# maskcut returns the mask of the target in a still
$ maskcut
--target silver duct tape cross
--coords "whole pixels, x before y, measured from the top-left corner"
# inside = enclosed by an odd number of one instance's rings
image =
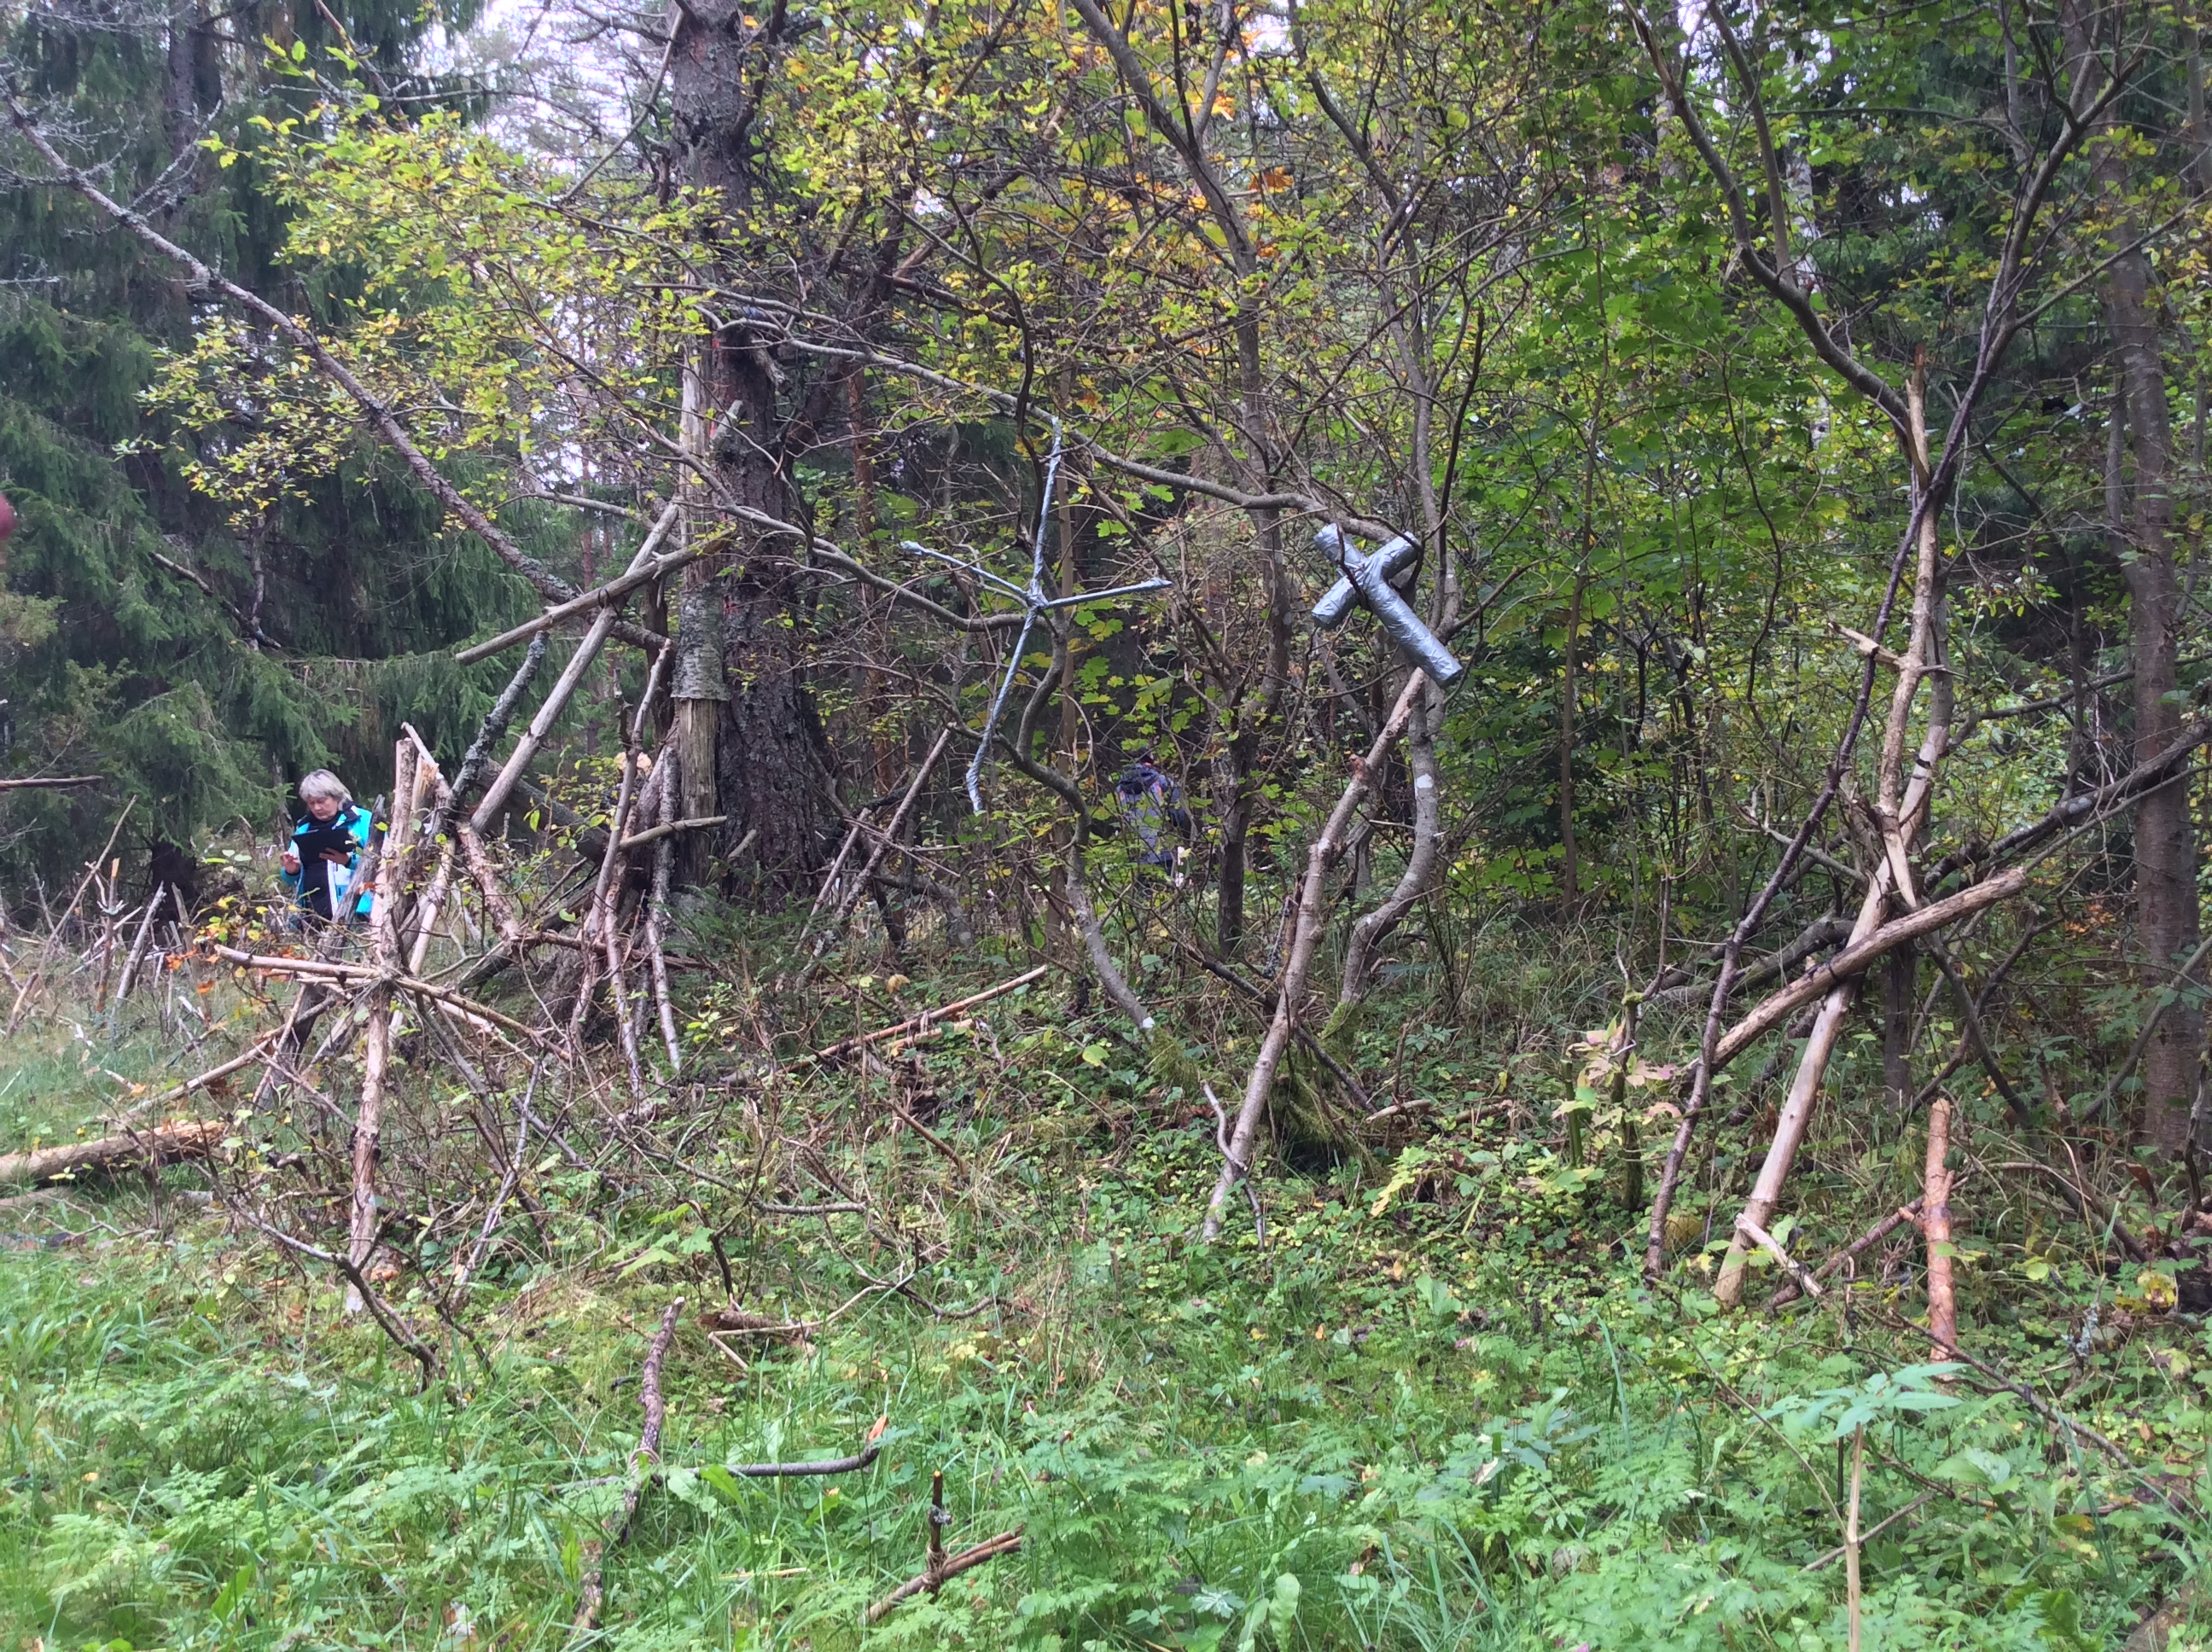
[[[1439,641],[1398,590],[1396,581],[1409,580],[1421,557],[1421,543],[1404,535],[1390,540],[1370,555],[1349,546],[1339,528],[1330,525],[1316,534],[1315,544],[1340,571],[1340,577],[1312,610],[1312,619],[1320,629],[1333,630],[1341,626],[1355,607],[1364,606],[1373,613],[1382,629],[1420,669],[1440,685],[1448,687],[1464,674],[1465,667]]]
[[[1007,699],[1039,619],[1056,610],[1115,600],[1169,587],[1172,581],[1160,579],[1058,598],[1048,597],[1044,591],[1045,551],[1062,450],[1062,428],[1056,418],[1052,421],[1054,436],[1044,480],[1039,519],[1034,538],[1032,568],[1027,587],[1018,586],[976,563],[962,561],[911,541],[902,542],[902,550],[967,570],[991,588],[1023,604],[1023,623],[988,714],[976,750],[964,777],[974,814],[983,813],[980,781]]]

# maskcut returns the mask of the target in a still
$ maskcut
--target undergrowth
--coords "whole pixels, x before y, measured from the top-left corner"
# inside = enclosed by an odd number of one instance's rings
[[[2205,1333],[2190,1315],[2133,1308],[2091,1233],[1995,1201],[1962,1227],[1966,1323],[1979,1356],[2126,1449],[2119,1463],[1974,1372],[1935,1370],[1903,1321],[1918,1305],[1911,1258],[1870,1260],[1859,1288],[1775,1316],[1714,1313],[1696,1231],[1656,1291],[1637,1278],[1640,1218],[1619,1205],[1613,1139],[1594,1126],[1577,1164],[1553,1114],[1572,1091],[1571,1061],[1375,1016],[1368,1060],[1427,1122],[1395,1152],[1269,1175],[1264,1244],[1247,1221],[1212,1248],[1193,1236],[1217,1164],[1211,1115],[1109,1039],[1067,1034],[1042,1003],[1003,1016],[993,1052],[952,1036],[930,1049],[943,1153],[908,1130],[864,1137],[861,1169],[904,1256],[856,1218],[750,1215],[729,1193],[659,1200],[549,1156],[534,1170],[544,1231],[496,1250],[437,1381],[419,1392],[415,1365],[254,1234],[236,1230],[189,1168],[0,1205],[1,1645],[46,1648],[559,1648],[641,1430],[638,1373],[647,1337],[673,1296],[688,1303],[666,1371],[663,1474],[607,1563],[601,1647],[1319,1649],[1841,1647],[1845,1640],[1842,1526],[1848,1419],[1868,1422],[1864,1630],[1869,1649],[2111,1647],[2204,1563]],[[66,1023],[9,1048],[0,1112],[19,1144],[95,1128],[125,1084],[160,1067],[143,1037],[112,1047]],[[1901,1127],[1893,1140],[1826,1139],[1807,1169],[1808,1232],[1871,1201],[1910,1197],[1916,1149]],[[921,1569],[931,1473],[944,1470],[953,1548],[1018,1527],[1022,1548],[861,1630],[866,1605]],[[803,1338],[709,1338],[696,1315],[724,1300],[717,1234],[739,1300],[768,1318],[827,1321]],[[880,1456],[836,1478],[744,1479],[730,1466],[849,1454],[883,1417]],[[424,1289],[444,1258],[428,1245],[393,1300],[429,1327]],[[746,1143],[690,1145],[691,1163],[741,1172]],[[864,1084],[817,1109],[868,1106]]]

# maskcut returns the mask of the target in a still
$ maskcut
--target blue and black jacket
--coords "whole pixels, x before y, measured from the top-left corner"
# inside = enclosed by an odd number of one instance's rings
[[[351,914],[365,918],[371,910],[373,890],[366,886],[356,891],[350,887],[362,865],[362,857],[381,829],[368,808],[349,801],[326,826],[308,817],[295,823],[289,847],[300,854],[301,865],[300,873],[281,872],[282,882],[303,909],[327,920],[333,916],[333,884],[337,891],[337,910],[343,914],[347,909],[347,896],[351,896]],[[344,868],[300,852],[297,846],[311,834],[340,828],[356,846],[348,865]]]

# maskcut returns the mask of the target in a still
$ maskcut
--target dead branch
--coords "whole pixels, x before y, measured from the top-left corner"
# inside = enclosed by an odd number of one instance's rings
[[[1821,1285],[1802,1266],[1789,1256],[1777,1240],[1747,1215],[1739,1215],[1736,1223],[1737,1229],[1771,1257],[1801,1291],[1817,1299],[1824,1294]]]
[[[1353,1074],[1328,1050],[1301,1022],[1294,1029],[1301,1046],[1320,1061],[1370,1119],[1379,1116],[1371,1098]],[[1197,945],[1186,942],[1182,951],[1203,969],[1241,992],[1272,1012],[1272,1001],[1262,989],[1205,953]]]
[[[835,1043],[814,1053],[812,1060],[826,1062],[850,1054],[869,1045],[926,1028],[943,1019],[996,999],[1037,981],[1051,973],[1052,965],[1042,965],[970,996],[912,1017],[894,1025]]]
[[[75,776],[41,778],[30,777],[0,780],[0,792],[64,789],[75,788],[102,783],[106,777],[98,775],[80,775]]]
[[[638,1446],[633,1453],[621,1506],[605,1526],[604,1540],[594,1540],[587,1547],[588,1562],[571,1631],[573,1639],[592,1631],[604,1602],[603,1579],[605,1555],[625,1540],[644,1490],[659,1469],[660,1439],[665,1412],[660,1380],[664,1362],[674,1336],[684,1300],[680,1296],[671,1303],[651,1343],[641,1369],[640,1385],[644,1424]]]
[[[666,822],[625,837],[620,842],[620,849],[627,853],[675,834],[710,829],[726,823],[728,818],[726,814]]]
[[[782,1463],[775,1462],[728,1466],[727,1472],[739,1478],[790,1478],[832,1475],[856,1472],[871,1465],[881,1453],[881,1444],[872,1438],[860,1452],[844,1458]],[[879,1432],[883,1425],[880,1419],[876,1429]]]
[[[1917,1220],[1922,1201],[1917,1200],[1890,1213],[1848,1245],[1828,1258],[1811,1274],[1814,1279],[1825,1281],[1852,1260],[1889,1236],[1898,1228]],[[1765,1305],[1770,1313],[1805,1294],[1794,1278],[1781,1285]]]
[[[1716,1052],[1716,1064],[1723,1066],[1753,1042],[1790,1017],[1794,1011],[1863,973],[1874,963],[1909,941],[1953,924],[1982,909],[2018,895],[2027,886],[2026,870],[2017,868],[1875,929],[1853,942],[1826,963],[1819,965],[1761,1003],[1724,1035]]]
[[[339,961],[252,954],[217,944],[210,944],[208,950],[215,956],[243,967],[264,972],[312,978],[377,981],[386,974],[373,967]],[[552,1053],[545,1035],[495,1009],[434,983],[394,970],[388,985],[449,1005],[470,1017],[514,1033]]]
[[[437,1370],[436,1351],[422,1342],[382,1301],[360,1268],[349,1256],[324,1249],[289,1235],[246,1208],[226,1199],[223,1204],[232,1212],[283,1248],[331,1267],[346,1285],[349,1297],[358,1297],[378,1327],[421,1366],[421,1389],[427,1389]]]
[[[490,657],[520,642],[526,641],[572,617],[617,606],[629,594],[652,584],[688,563],[726,548],[737,535],[735,528],[726,528],[704,537],[692,545],[655,556],[641,563],[634,562],[627,572],[612,580],[546,610],[536,617],[489,640],[455,652],[455,663],[466,665]],[[655,550],[682,507],[673,503],[664,511],[647,542]]]

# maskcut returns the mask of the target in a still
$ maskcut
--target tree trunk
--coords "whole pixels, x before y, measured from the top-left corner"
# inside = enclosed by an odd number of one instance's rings
[[[1566,619],[1559,713],[1559,821],[1562,854],[1560,885],[1563,915],[1571,917],[1579,898],[1577,851],[1574,829],[1575,792],[1573,768],[1578,636],[1585,580],[1577,575]]]
[[[1911,946],[1899,947],[1887,959],[1883,974],[1883,1061],[1885,1102],[1900,1110],[1910,1104],[1913,1093],[1910,1054],[1911,1028],[1917,985],[1917,958]]]
[[[2166,385],[2147,258],[2138,247],[2117,256],[2103,282],[2107,321],[2115,349],[2118,404],[2134,473],[2125,503],[2124,570],[2130,592],[2135,695],[2134,747],[2138,762],[2172,744],[2182,717],[2175,699],[2178,640],[2183,606],[2173,550],[2172,443]],[[2146,993],[2168,990],[2176,964],[2194,951],[2200,934],[2196,846],[2185,785],[2177,783],[2146,792],[2136,805],[2134,837],[2136,924]],[[2178,1152],[2185,1143],[2203,1033],[2202,1011],[2185,999],[2168,1009],[2144,1058],[2141,1135],[2161,1151]],[[2129,203],[2130,167],[2119,128],[2108,118],[2091,144],[2091,175],[2095,192],[2113,213],[2108,239],[2126,246],[2142,233]],[[2078,3],[2060,9],[2078,99],[2102,89],[2105,71],[2095,51],[2094,18]]]
[[[824,809],[817,774],[820,738],[803,675],[789,579],[772,571],[756,544],[720,568],[696,562],[686,569],[678,654],[678,739],[685,814],[724,814],[715,845],[727,854],[754,833],[753,861],[728,870],[760,901],[774,902],[812,883]],[[787,45],[791,20],[779,9],[759,27],[747,27],[741,0],[706,0],[676,8],[669,80],[678,162],[685,181],[718,201],[723,255],[741,263],[746,218],[759,188],[763,154],[757,116],[762,84]],[[765,345],[741,322],[723,325],[704,346],[697,371],[696,413],[714,503],[748,506],[787,521],[795,513],[782,464],[776,367]],[[687,843],[678,853],[703,857],[706,847]],[[714,707],[710,756],[708,707]]]

